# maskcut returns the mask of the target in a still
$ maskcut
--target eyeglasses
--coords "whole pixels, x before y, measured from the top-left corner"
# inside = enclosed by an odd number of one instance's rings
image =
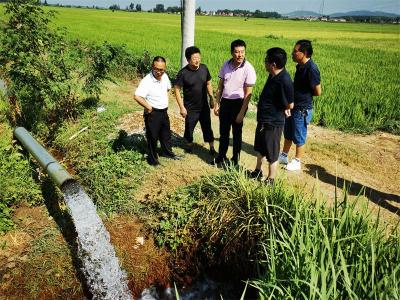
[[[153,66],[153,71],[157,73],[164,73],[165,71],[165,69],[154,68]]]

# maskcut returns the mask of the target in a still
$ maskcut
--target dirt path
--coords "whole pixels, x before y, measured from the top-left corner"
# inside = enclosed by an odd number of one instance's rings
[[[339,196],[343,187],[347,187],[351,200],[360,195],[359,203],[367,202],[372,211],[377,214],[379,210],[381,215],[387,223],[396,224],[400,219],[400,155],[399,151],[400,143],[400,137],[379,131],[371,135],[366,135],[347,133],[315,126],[310,126],[306,154],[303,160],[303,170],[299,172],[288,172],[281,168],[279,175],[287,180],[288,185],[292,185],[308,193],[319,191],[329,204],[334,201],[336,186]],[[196,146],[192,154],[184,153],[179,138],[175,140],[174,151],[184,157],[181,161],[171,161],[161,159],[161,166],[153,169],[146,177],[135,196],[140,201],[154,200],[165,195],[179,187],[187,184],[206,174],[221,171],[207,164],[212,158],[208,153],[207,145],[202,142],[202,136],[198,125],[195,132],[195,140]],[[243,147],[240,164],[245,168],[253,169],[255,164],[255,153],[253,149],[254,131],[256,124],[255,117],[246,117],[243,130]],[[129,134],[143,130],[141,111],[124,117],[121,121],[120,128],[126,130]],[[171,128],[175,136],[183,136],[183,120],[179,115],[179,111],[174,99],[170,97],[170,110]],[[218,139],[219,124],[218,118],[213,115],[212,119],[214,134]],[[289,155],[294,156],[294,148]],[[218,150],[218,140],[216,140],[216,147]],[[228,152],[228,158],[230,154],[231,146]],[[264,165],[264,174],[267,171]]]

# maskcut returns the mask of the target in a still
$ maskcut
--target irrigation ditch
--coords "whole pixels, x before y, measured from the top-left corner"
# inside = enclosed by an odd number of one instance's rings
[[[53,181],[63,192],[77,235],[78,254],[82,265],[82,270],[87,280],[87,285],[92,295],[93,299],[133,299],[128,288],[125,273],[120,269],[118,260],[113,247],[110,243],[110,237],[102,222],[96,211],[96,208],[81,186],[28,132],[25,128],[19,127],[14,130],[14,136],[23,146],[36,160]]]
[[[84,277],[82,284],[88,298],[97,299],[133,299],[134,296],[142,300],[171,299],[178,297],[182,299],[218,299],[222,296],[226,299],[238,299],[244,297],[247,287],[242,274],[249,275],[242,261],[237,267],[218,262],[218,268],[215,270],[215,262],[211,264],[205,262],[194,252],[189,248],[183,251],[184,255],[175,253],[175,263],[170,263],[173,273],[167,282],[173,281],[178,283],[179,288],[174,289],[168,284],[162,284],[156,282],[136,295],[132,295],[128,287],[126,272],[121,269],[115,250],[110,241],[110,235],[97,213],[96,208],[89,196],[85,192],[83,188],[72,176],[46,149],[35,140],[25,128],[19,127],[14,130],[14,136],[27,152],[32,155],[44,171],[62,192],[69,212],[71,221],[69,230],[75,231],[75,239],[73,247],[77,247],[75,252],[77,256],[76,268],[80,269],[76,271]]]

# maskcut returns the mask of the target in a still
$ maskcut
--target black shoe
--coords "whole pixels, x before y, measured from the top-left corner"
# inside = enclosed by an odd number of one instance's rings
[[[234,158],[233,157],[230,161],[230,163],[234,166],[238,166],[238,159]]]
[[[212,156],[216,156],[217,154],[217,153],[214,148],[212,148],[209,150],[209,154]]]
[[[173,155],[173,156],[166,157],[173,160],[181,160],[182,158],[182,157],[177,155]]]
[[[274,179],[272,178],[267,178],[264,182],[264,184],[270,186],[274,185]]]
[[[218,158],[214,158],[209,164],[215,166],[219,165],[223,163],[226,163],[227,159],[225,156],[225,158],[221,158],[217,157]]]
[[[188,147],[184,148],[185,153],[189,153],[189,154],[193,152],[193,148],[191,147]]]
[[[152,166],[159,166],[160,164],[161,163],[157,160],[158,161],[148,161],[148,164]]]
[[[263,176],[263,174],[261,170],[254,169],[256,170],[252,171],[249,175],[249,178],[260,180],[261,180],[261,179]]]
[[[185,153],[192,153],[193,151],[193,145],[194,147],[193,143],[187,143],[185,147],[184,148]]]
[[[182,158],[182,157],[175,154],[168,155],[164,154],[159,155],[161,156],[169,159],[176,160],[181,160]]]

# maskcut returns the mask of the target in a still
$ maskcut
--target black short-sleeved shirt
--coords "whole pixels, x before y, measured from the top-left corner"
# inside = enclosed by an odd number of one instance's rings
[[[284,69],[278,74],[274,76],[270,74],[261,93],[257,107],[257,121],[260,123],[265,123],[272,126],[283,126],[285,121],[284,111],[289,104],[293,103],[294,95],[293,85],[292,81],[288,72]]]
[[[295,92],[294,100],[294,104],[295,108],[304,109],[312,109],[312,101],[313,93],[315,86],[320,85],[320,73],[318,68],[311,58],[306,64],[302,65],[298,64],[296,67],[296,70],[294,78],[294,94]]]
[[[200,111],[203,109],[204,105],[208,106],[207,95],[207,81],[211,80],[211,76],[208,69],[206,65],[201,64],[197,70],[192,70],[188,65],[179,71],[175,80],[175,84],[183,89],[184,105],[187,110],[192,111]]]

